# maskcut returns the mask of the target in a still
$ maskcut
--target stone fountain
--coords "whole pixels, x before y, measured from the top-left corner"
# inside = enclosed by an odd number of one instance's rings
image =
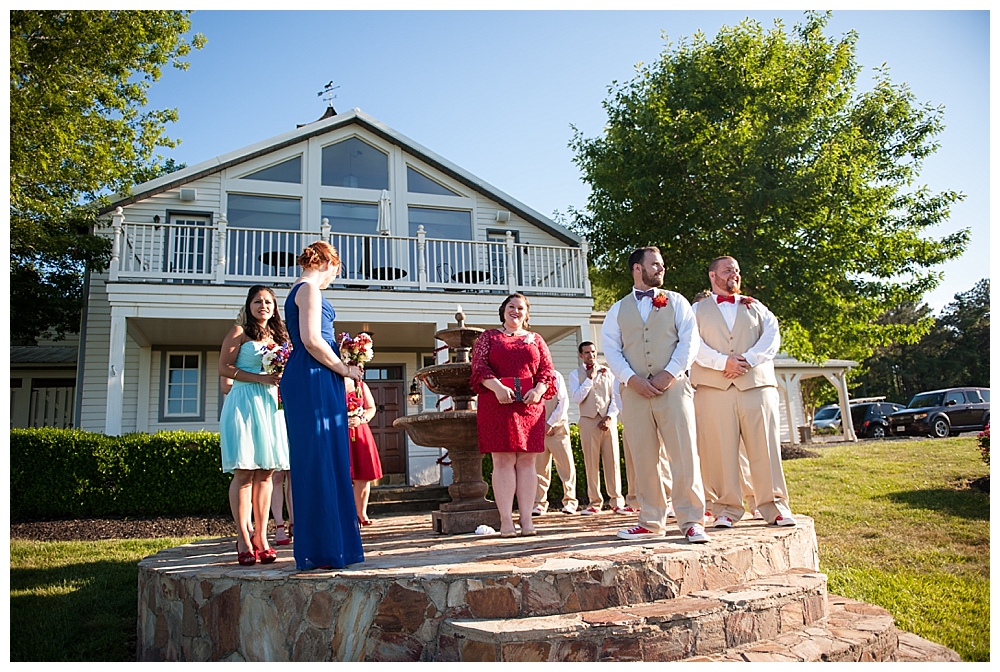
[[[482,459],[478,449],[476,395],[470,384],[471,370],[470,352],[475,341],[484,330],[465,326],[465,316],[460,305],[456,314],[457,328],[438,331],[434,336],[448,346],[450,362],[422,368],[414,376],[435,393],[452,397],[453,410],[420,413],[399,418],[394,421],[394,426],[404,429],[417,445],[445,448],[452,463],[453,481],[448,490],[452,501],[441,505],[438,511],[432,512],[432,524],[435,531],[442,534],[459,534],[473,532],[480,524],[499,529],[500,519],[495,503],[484,498],[489,488],[482,478]]]

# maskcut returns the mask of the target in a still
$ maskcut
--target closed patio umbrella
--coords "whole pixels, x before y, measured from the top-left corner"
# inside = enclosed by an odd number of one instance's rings
[[[389,192],[386,190],[382,190],[378,205],[378,214],[377,233],[380,235],[391,235],[390,212],[390,203]]]

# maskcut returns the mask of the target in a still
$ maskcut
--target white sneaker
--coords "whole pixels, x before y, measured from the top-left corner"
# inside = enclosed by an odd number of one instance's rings
[[[580,511],[581,515],[596,515],[602,512],[600,508],[595,506],[590,506]]]
[[[676,518],[676,514],[672,502],[668,502],[665,517],[668,518]]]
[[[763,515],[759,512],[760,511],[755,509],[753,512],[753,519],[756,520],[764,520],[764,519]]]
[[[785,516],[780,515],[775,519],[774,524],[777,526],[796,526],[796,521],[791,515]]]
[[[665,536],[665,532],[654,532],[641,526],[637,526],[627,529],[619,530],[616,537],[627,540],[661,538]]]
[[[730,517],[726,516],[720,516],[714,519],[714,527],[719,528],[733,528],[734,522]]]
[[[574,515],[577,513],[577,509],[574,507],[566,506],[561,509],[562,513],[569,515]]]
[[[546,514],[546,509],[539,505],[532,509],[531,516],[540,516]]]
[[[710,539],[702,525],[695,523],[689,527],[685,534],[686,540],[690,543],[705,543],[711,540]]]

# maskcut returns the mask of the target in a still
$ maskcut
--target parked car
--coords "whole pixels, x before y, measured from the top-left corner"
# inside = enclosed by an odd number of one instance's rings
[[[813,416],[812,427],[813,431],[828,428],[840,429],[841,423],[841,411],[839,405],[828,405],[818,408]]]
[[[894,402],[864,402],[851,405],[852,424],[858,437],[875,438],[882,438],[889,434],[889,416],[898,411],[905,409],[904,405],[895,403]]]
[[[989,422],[990,411],[989,388],[971,387],[958,387],[920,393],[914,396],[904,410],[892,414],[889,419],[891,433],[898,436],[902,435],[921,436],[928,435],[939,438],[956,435],[964,431],[982,431]]]

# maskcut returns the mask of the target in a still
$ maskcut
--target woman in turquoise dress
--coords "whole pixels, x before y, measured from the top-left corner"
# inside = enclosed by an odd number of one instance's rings
[[[277,557],[276,551],[268,545],[266,534],[272,491],[272,471],[288,469],[289,459],[287,436],[283,414],[278,407],[277,385],[282,374],[264,372],[263,355],[269,344],[286,344],[289,336],[279,314],[274,290],[262,285],[254,285],[250,290],[237,322],[226,337],[220,353],[219,368],[225,399],[220,417],[220,437],[223,471],[234,474],[229,490],[230,507],[238,530],[237,545],[238,562],[242,565],[273,562]]]
[[[334,328],[335,310],[320,294],[340,272],[340,259],[336,250],[325,242],[319,241],[307,247],[297,260],[303,271],[286,299],[285,308],[289,333],[293,349],[280,384],[288,431],[292,488],[295,498],[295,532],[294,555],[298,569],[339,568],[364,560],[351,474],[346,394],[363,375],[358,366],[349,365],[340,359]]]

